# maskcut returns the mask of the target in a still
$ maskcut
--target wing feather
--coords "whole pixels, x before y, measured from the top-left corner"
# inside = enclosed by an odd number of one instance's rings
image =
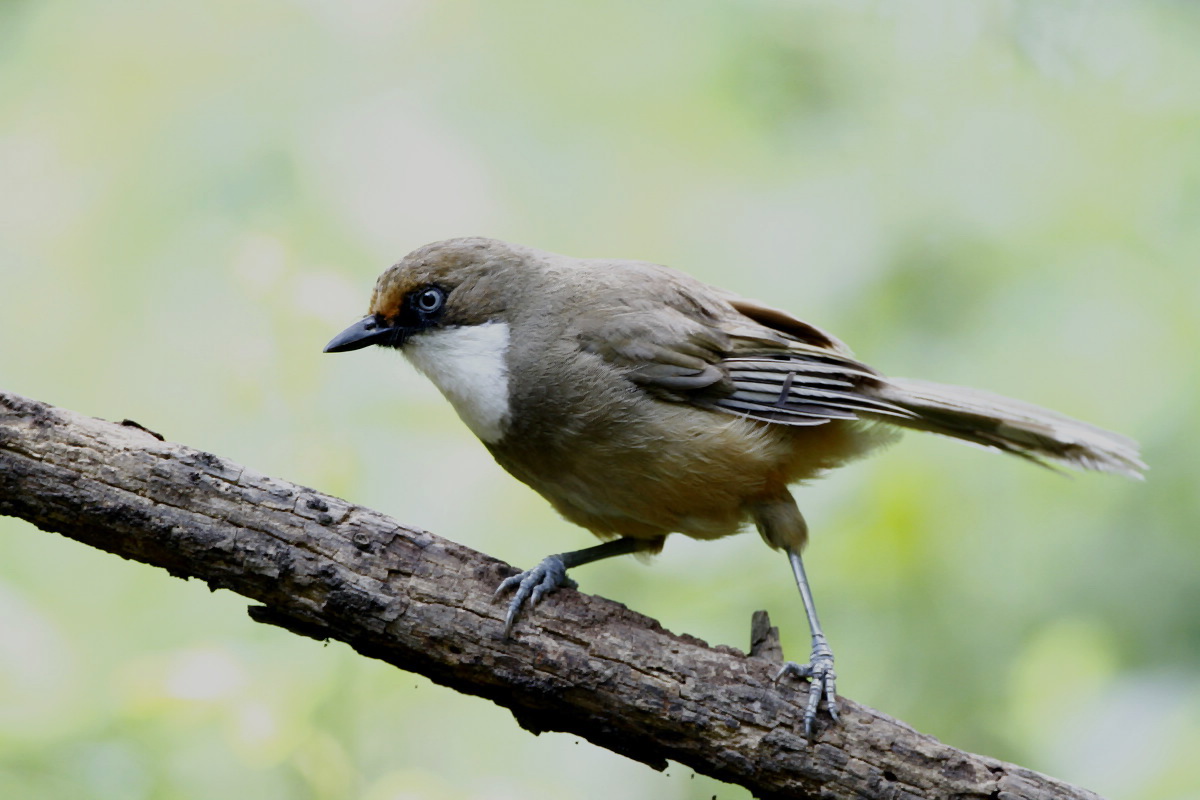
[[[804,352],[787,351],[756,357],[736,357],[723,360],[734,389],[732,393],[713,402],[712,407],[785,424],[799,424],[791,415],[780,416],[779,411],[797,411],[799,416],[822,416],[826,419],[857,419],[861,413],[909,418],[913,413],[895,404],[870,395],[865,390],[878,381],[878,376],[867,367],[839,354],[812,355]]]
[[[873,390],[881,384],[881,375],[852,357],[846,347],[828,334],[780,312],[748,301],[691,297],[657,308],[630,307],[615,314],[589,316],[576,320],[576,331],[583,349],[622,369],[627,379],[664,401],[679,402],[784,425],[819,425],[835,420],[857,420],[862,415],[910,418],[912,411],[878,396]]]

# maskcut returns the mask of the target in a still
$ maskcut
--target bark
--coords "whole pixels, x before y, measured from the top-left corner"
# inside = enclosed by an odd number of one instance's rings
[[[842,724],[823,723],[810,744],[803,736],[804,685],[774,685],[778,651],[771,646],[768,620],[757,622],[755,656],[666,631],[658,623],[615,602],[570,590],[559,590],[519,623],[513,639],[502,638],[504,607],[491,599],[497,583],[517,570],[496,559],[321,492],[270,477],[212,454],[170,442],[133,422],[109,423],[0,391],[0,511],[100,549],[254,599],[250,617],[312,638],[342,640],[361,652],[465,693],[487,698],[509,709],[521,726],[533,732],[565,731],[660,770],[672,759],[704,774],[749,788],[757,797],[886,798],[1098,798],[1095,794],[1021,767],[954,749],[879,712],[844,699]]]

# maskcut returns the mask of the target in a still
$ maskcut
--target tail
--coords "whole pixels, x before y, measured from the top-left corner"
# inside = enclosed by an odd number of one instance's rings
[[[889,416],[886,421],[895,425],[937,433],[1020,456],[1043,466],[1051,466],[1047,460],[1078,468],[1114,473],[1141,480],[1146,465],[1140,460],[1137,442],[1034,405],[977,390],[911,379],[885,378],[877,391],[879,396],[910,413],[911,417]]]

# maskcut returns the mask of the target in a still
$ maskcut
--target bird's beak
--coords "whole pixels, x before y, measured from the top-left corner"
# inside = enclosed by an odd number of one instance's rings
[[[348,327],[332,339],[325,347],[323,352],[328,353],[346,352],[377,344],[394,343],[398,344],[403,338],[403,332],[396,328],[387,326],[376,315],[370,315]]]

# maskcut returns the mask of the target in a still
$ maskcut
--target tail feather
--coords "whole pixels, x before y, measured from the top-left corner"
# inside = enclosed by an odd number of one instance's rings
[[[880,397],[913,413],[911,418],[888,417],[886,421],[900,426],[933,432],[1017,455],[1045,466],[1051,466],[1047,461],[1061,463],[1072,467],[1114,473],[1140,479],[1147,466],[1141,461],[1137,443],[1129,438],[1078,421],[1041,407],[982,391],[912,379],[886,378],[877,393]]]

